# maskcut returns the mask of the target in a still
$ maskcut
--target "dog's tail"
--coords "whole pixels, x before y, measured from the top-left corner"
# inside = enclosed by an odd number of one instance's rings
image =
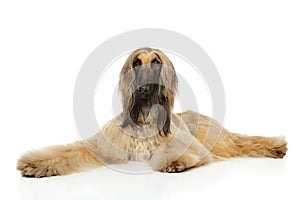
[[[282,158],[286,155],[287,149],[287,143],[283,136],[277,137],[248,136],[234,133],[230,133],[230,132],[226,130],[222,133],[224,134],[214,146],[211,151],[216,155],[224,158],[237,157],[263,157],[278,158]]]

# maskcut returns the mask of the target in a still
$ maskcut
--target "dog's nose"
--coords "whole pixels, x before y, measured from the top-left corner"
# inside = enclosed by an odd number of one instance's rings
[[[149,93],[149,86],[148,85],[144,85],[140,87],[139,87],[138,91],[140,92],[138,93]]]

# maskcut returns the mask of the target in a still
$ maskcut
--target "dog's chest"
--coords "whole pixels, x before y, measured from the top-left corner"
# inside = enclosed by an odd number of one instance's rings
[[[162,145],[158,138],[155,136],[147,138],[139,138],[131,136],[128,142],[128,160],[137,161],[147,160],[151,159],[152,156],[155,151],[159,149]]]

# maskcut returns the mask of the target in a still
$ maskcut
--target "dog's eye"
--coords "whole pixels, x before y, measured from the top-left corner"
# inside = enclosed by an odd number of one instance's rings
[[[153,70],[157,70],[160,69],[161,65],[161,62],[156,58],[154,58],[151,62],[151,66]]]
[[[133,63],[133,67],[137,67],[142,65],[142,61],[138,58],[135,58],[134,62]]]
[[[151,62],[151,64],[154,64],[157,65],[162,63],[156,58],[154,58]]]

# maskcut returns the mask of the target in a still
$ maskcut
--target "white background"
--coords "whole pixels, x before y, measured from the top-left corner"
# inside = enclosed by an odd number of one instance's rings
[[[299,162],[300,144],[299,127],[300,97],[299,93],[300,41],[300,6],[297,1],[208,1],[204,3],[200,1],[179,3],[175,1],[110,1],[104,4],[99,1],[50,1],[46,4],[39,1],[9,1],[0,3],[0,131],[2,136],[1,145],[1,198],[18,199],[178,199],[184,198],[215,199],[299,199]],[[72,96],[76,77],[84,60],[101,43],[114,35],[134,29],[148,27],[169,29],[182,33],[197,42],[209,55],[217,67],[225,87],[226,101],[226,119],[224,125],[230,130],[251,135],[261,135],[270,136],[285,135],[289,145],[288,155],[282,160],[262,159],[236,159],[207,166],[179,174],[166,174],[154,173],[143,175],[134,175],[121,173],[105,168],[68,176],[37,180],[20,178],[19,172],[15,169],[17,157],[25,151],[53,144],[62,144],[78,140],[72,113]],[[99,110],[97,116],[106,114]]]

